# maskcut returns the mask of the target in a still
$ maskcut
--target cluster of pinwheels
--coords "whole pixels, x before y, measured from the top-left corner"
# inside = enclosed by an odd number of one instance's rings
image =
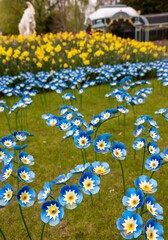
[[[160,136],[157,129],[158,127],[157,123],[153,119],[152,117],[144,115],[137,119],[135,123],[136,127],[134,131],[134,135],[135,139],[132,146],[135,151],[142,149],[144,149],[143,159],[142,164],[141,175],[136,179],[134,181],[135,188],[128,188],[122,200],[123,205],[127,208],[122,214],[122,218],[117,219],[117,228],[121,231],[121,235],[124,239],[128,239],[137,238],[142,235],[147,239],[163,239],[162,235],[164,234],[163,226],[156,220],[163,220],[163,208],[157,203],[155,198],[150,195],[157,191],[157,181],[152,178],[153,174],[161,168],[167,162],[168,158],[168,147],[162,153],[156,142],[159,140]],[[146,220],[146,213],[149,213],[151,217],[143,224],[143,220],[144,214]],[[143,175],[144,168],[151,173],[150,177]],[[142,134],[145,136],[142,138],[138,138]],[[151,141],[147,142],[147,139],[151,139]],[[148,154],[148,157],[145,155]]]

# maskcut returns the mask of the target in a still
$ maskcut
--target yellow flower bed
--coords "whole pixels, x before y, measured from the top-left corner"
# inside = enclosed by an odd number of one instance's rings
[[[87,66],[98,67],[104,64],[115,64],[122,63],[126,61],[135,62],[146,62],[164,59],[167,47],[154,45],[152,42],[138,42],[134,40],[120,38],[108,33],[104,34],[95,32],[90,35],[84,32],[80,32],[76,34],[65,32],[56,34],[34,35],[30,37],[14,36],[0,36],[0,75],[7,74],[17,74],[21,72],[31,71],[31,72],[35,73],[39,71],[44,71],[59,70],[63,68],[75,68],[78,66]]]

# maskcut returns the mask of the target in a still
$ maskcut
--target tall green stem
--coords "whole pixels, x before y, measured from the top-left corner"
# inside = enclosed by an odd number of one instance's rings
[[[1,229],[0,227],[0,232],[3,237],[4,240],[6,240],[6,238],[2,230]]]
[[[123,160],[117,160],[119,163],[121,168],[122,174],[123,185],[124,195],[126,191],[125,190],[125,182],[124,171],[121,161]]]
[[[85,161],[84,152],[83,154],[83,149],[81,149],[82,156],[83,162],[83,164],[87,163]]]
[[[12,132],[11,129],[9,118],[5,110],[4,114],[5,112],[5,117],[6,117],[9,129],[10,133]]]
[[[124,123],[123,136],[123,142],[125,142],[125,131],[126,121],[126,117],[124,113]]]
[[[151,179],[155,172],[152,172],[150,178]]]
[[[23,214],[21,206],[19,204],[19,208],[22,219],[27,232],[30,240],[32,240],[31,236],[29,231],[24,217]]]
[[[46,224],[44,223],[42,227],[42,230],[40,240],[44,239],[43,238],[44,230]]]
[[[144,165],[145,158],[145,154],[146,150],[144,146],[144,150],[143,157],[142,166],[141,175],[143,175]]]

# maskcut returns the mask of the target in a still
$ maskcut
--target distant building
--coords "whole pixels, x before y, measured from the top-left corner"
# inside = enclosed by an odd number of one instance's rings
[[[96,31],[110,32],[124,38],[131,38],[140,41],[158,40],[168,38],[168,13],[157,14],[145,15],[140,15],[140,13],[131,7],[123,4],[113,4],[111,5],[106,5],[102,6],[97,10],[88,16],[86,20],[86,26],[91,25],[91,28]]]

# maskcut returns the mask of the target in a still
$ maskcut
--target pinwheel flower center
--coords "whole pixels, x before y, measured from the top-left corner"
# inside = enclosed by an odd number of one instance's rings
[[[74,125],[78,126],[82,123],[78,120],[76,120],[74,123]]]
[[[130,234],[131,233],[132,234],[135,230],[136,232],[136,229],[138,225],[136,224],[137,220],[134,220],[132,216],[132,218],[127,217],[129,218],[124,220],[125,222],[122,224],[124,228],[126,234]]]
[[[28,164],[29,162],[29,161],[26,157],[22,157],[21,160],[24,164]]]
[[[27,174],[24,170],[23,172],[20,173],[20,177],[24,180],[28,180],[29,178],[28,172]]]
[[[147,208],[149,212],[153,215],[157,216],[158,215],[157,212],[157,208],[154,208],[154,205],[151,204],[151,202],[149,203],[147,203]]]
[[[56,120],[51,120],[50,122],[50,126],[51,124],[52,126],[56,124]]]
[[[149,164],[152,169],[153,169],[157,168],[159,163],[158,162],[156,159],[153,159],[152,162],[151,160]]]
[[[105,113],[104,115],[104,119],[108,119],[110,117],[110,113]]]
[[[116,156],[118,158],[122,157],[122,153],[120,149],[114,149],[113,152],[114,156]]]
[[[67,124],[63,123],[65,124],[61,124],[61,129],[66,130],[67,128]]]
[[[136,145],[137,149],[141,149],[144,145],[144,143],[142,142],[138,142]]]
[[[152,146],[149,147],[149,152],[152,154],[156,153],[155,152],[155,148]]]
[[[59,208],[58,208],[55,203],[54,206],[52,203],[51,205],[46,208],[48,208],[47,211],[47,215],[45,216],[49,216],[51,220],[53,217],[54,221],[56,218],[56,216],[57,218],[60,212]]]
[[[17,140],[22,140],[24,138],[20,135],[18,135],[16,136]]]
[[[64,201],[68,204],[72,205],[77,202],[75,201],[78,200],[77,194],[73,191],[75,190],[71,191],[67,192],[66,190],[66,194],[64,196]]]
[[[81,146],[85,146],[88,142],[88,141],[86,137],[82,137],[79,139],[79,143]]]
[[[139,195],[135,195],[131,194],[131,197],[129,197],[127,202],[129,207],[132,208],[136,207],[139,203],[140,201]]]
[[[144,192],[149,193],[153,191],[153,187],[152,184],[151,184],[148,182],[145,181],[140,183],[140,187]]]
[[[30,196],[29,193],[25,191],[26,192],[22,192],[20,196],[20,198],[21,202],[27,204],[25,203],[29,203],[30,199],[31,194]]]
[[[99,140],[101,141],[97,142],[97,148],[100,150],[104,150],[106,146],[106,144],[103,140]]]
[[[153,138],[157,135],[153,132],[150,132],[150,136]]]
[[[7,169],[4,173],[4,178],[6,179],[11,175],[12,171],[12,169]]]
[[[11,189],[7,189],[5,193],[4,192],[4,197],[5,201],[8,201],[12,198],[13,194],[13,193]]]
[[[8,140],[7,139],[4,143],[5,146],[7,147],[11,147],[12,146],[12,142]]]
[[[87,177],[83,182],[83,185],[86,190],[90,191],[94,189],[95,183],[94,185],[94,180],[92,180],[92,179]]]
[[[105,167],[101,166],[97,166],[94,168],[94,172],[98,175],[103,175],[107,172],[106,171]]]
[[[157,240],[157,237],[159,237],[158,233],[157,235],[158,230],[156,229],[154,229],[154,226],[153,228],[150,224],[147,228],[146,232],[147,238],[149,240]]]

